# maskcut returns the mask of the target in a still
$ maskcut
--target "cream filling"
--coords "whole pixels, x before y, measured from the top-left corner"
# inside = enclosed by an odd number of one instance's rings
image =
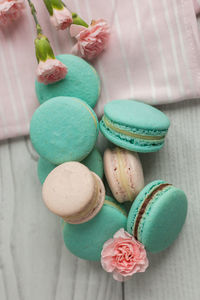
[[[117,209],[118,210],[120,210],[123,214],[123,215],[127,216],[127,214],[125,210],[126,209],[123,209],[118,205],[108,200],[105,200],[104,203],[105,204],[109,205]]]
[[[94,179],[95,184],[95,188],[94,193],[91,200],[87,206],[80,212],[68,217],[63,217],[64,221],[67,222],[72,222],[80,221],[88,217],[99,205],[99,185],[97,180],[95,176],[92,173],[92,175]]]
[[[83,103],[77,99],[76,100],[82,104],[84,107],[85,105],[85,107],[88,111],[92,117],[94,121],[96,127],[97,129],[97,121],[91,110],[90,110],[84,102]]]
[[[129,201],[133,201],[132,193],[131,192],[129,187],[129,183],[126,172],[125,171],[127,167],[124,162],[123,158],[123,154],[121,154],[121,151],[118,147],[116,151],[117,155],[117,159],[119,170],[119,176],[120,178],[119,183],[120,181],[122,185],[127,194]]]
[[[121,134],[135,138],[139,139],[148,140],[161,140],[165,138],[165,135],[161,136],[148,136],[134,133],[130,132],[127,131],[119,128],[114,125],[104,116],[103,119],[103,121],[107,127],[112,129],[114,131]]]

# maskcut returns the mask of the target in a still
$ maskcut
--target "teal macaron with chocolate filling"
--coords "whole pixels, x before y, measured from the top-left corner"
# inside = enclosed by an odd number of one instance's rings
[[[114,144],[131,151],[140,152],[155,152],[162,148],[164,144],[166,134],[170,125],[170,121],[164,113],[154,107],[138,101],[132,100],[115,100],[108,103],[104,108],[104,114],[102,119],[100,123],[100,129],[103,135]]]
[[[104,243],[111,238],[121,228],[126,228],[127,220],[127,214],[123,206],[118,204],[115,200],[110,197],[106,196],[103,207],[100,211],[94,218],[89,221],[85,223],[79,224],[71,224],[61,221],[63,228],[63,236],[64,242],[69,251],[80,258],[87,260],[95,261],[99,261],[101,257],[101,253]]]
[[[169,247],[174,242],[181,230],[185,221],[187,213],[187,197],[183,191],[164,181],[158,180],[147,185],[139,194],[134,201],[131,208],[128,216],[127,231],[135,237],[140,242],[144,245],[147,251],[155,253],[163,250]]]

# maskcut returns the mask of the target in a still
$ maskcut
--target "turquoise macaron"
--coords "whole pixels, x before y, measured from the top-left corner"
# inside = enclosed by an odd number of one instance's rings
[[[134,201],[131,208],[128,216],[127,231],[135,237],[140,242],[144,245],[147,251],[155,253],[163,250],[169,247],[175,240],[183,227],[187,213],[187,198],[184,192],[170,184],[166,183],[165,181],[157,180],[147,185],[139,194]]]
[[[81,58],[73,55],[67,54],[63,54],[55,57],[62,62],[67,67],[68,71],[66,77],[62,80],[58,82],[48,85],[44,85],[43,83],[39,83],[36,79],[35,86],[36,94],[39,102],[41,104],[50,99],[54,97],[60,96],[64,96],[80,98],[93,108],[95,106],[100,94],[100,80],[98,75],[95,69],[91,65]]]
[[[99,261],[101,257],[101,253],[104,244],[108,239],[112,238],[115,233],[121,228],[126,228],[127,220],[127,215],[125,210],[117,204],[115,200],[107,196],[106,197],[104,204],[101,210],[94,218],[89,221],[85,223],[79,224],[70,224],[62,221],[63,231],[63,236],[64,242],[69,251],[80,258],[87,260],[95,261]]]
[[[102,179],[103,177],[104,172],[103,167],[103,160],[102,156],[96,147],[95,147],[85,159],[81,161],[81,163],[88,167],[91,171],[95,173]]]
[[[88,156],[94,147],[96,142],[99,130],[98,120],[92,108],[83,101],[77,98],[69,97],[55,97],[39,106],[32,117],[30,127],[30,138],[35,149],[39,155],[52,163],[57,165],[69,161],[81,161]]]
[[[166,115],[156,108],[139,101],[131,100],[114,100],[105,105],[104,110],[104,114],[102,119],[100,123],[100,129],[103,135],[114,144],[131,151],[142,152],[153,152],[157,151],[163,147],[165,139],[168,129],[170,125],[170,122]]]
[[[82,163],[86,166],[93,172],[97,174],[102,180],[103,176],[103,160],[101,155],[97,148],[94,148],[90,153],[81,163]],[[48,175],[57,165],[53,164],[49,161],[41,157],[40,157],[38,161],[38,166],[37,170],[38,174],[39,181],[40,179],[41,184],[43,184],[45,180]]]
[[[37,171],[38,177],[41,183],[42,184],[43,184],[46,178],[53,169],[57,167],[57,165],[53,164],[49,161],[41,157],[40,156],[38,162],[37,167]]]

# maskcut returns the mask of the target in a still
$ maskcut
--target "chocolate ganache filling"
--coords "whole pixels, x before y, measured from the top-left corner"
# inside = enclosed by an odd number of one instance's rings
[[[135,223],[134,232],[134,236],[137,240],[138,238],[138,228],[141,220],[146,208],[147,207],[149,203],[157,193],[161,191],[166,188],[166,187],[171,185],[172,184],[164,183],[162,184],[161,184],[151,192],[148,196],[144,201],[140,209]]]

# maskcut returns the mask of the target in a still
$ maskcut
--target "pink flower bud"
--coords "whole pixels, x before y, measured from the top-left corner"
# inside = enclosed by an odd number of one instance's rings
[[[64,9],[58,9],[54,8],[53,10],[53,14],[54,15],[50,16],[51,23],[55,26],[57,30],[63,30],[70,26],[71,25],[73,21],[72,19],[72,15],[70,11],[65,7],[62,8]]]
[[[62,80],[60,79],[64,79],[67,73],[67,69],[65,65],[63,63],[56,59],[48,59],[45,61],[40,61],[38,65],[36,73],[38,82],[46,84],[50,84]]]
[[[87,28],[82,29],[75,37],[77,39],[77,43],[74,47],[72,51],[72,53],[81,57],[88,60],[91,60],[95,58],[104,50],[107,45],[109,38],[110,34],[110,30],[108,24],[103,20],[96,20],[98,21],[93,21],[91,25]],[[79,25],[71,25],[73,26],[73,30],[71,30],[71,33],[73,36],[76,31],[74,27]],[[82,28],[79,26],[78,30]]]
[[[0,25],[6,25],[13,21],[14,21],[20,17],[22,13],[22,11],[25,7],[24,0],[3,0],[0,4]]]

